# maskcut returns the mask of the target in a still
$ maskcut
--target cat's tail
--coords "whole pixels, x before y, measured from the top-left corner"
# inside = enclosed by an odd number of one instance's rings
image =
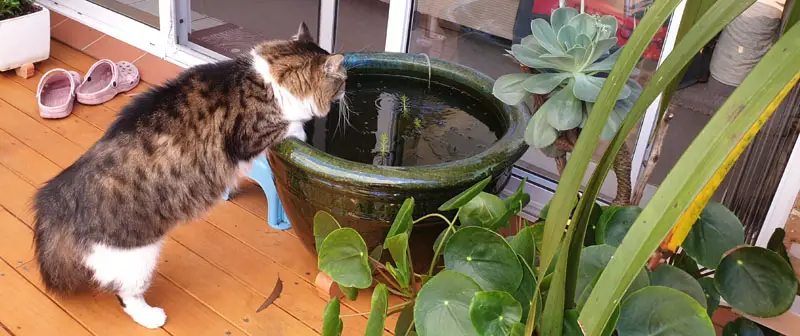
[[[87,287],[91,280],[91,273],[82,262],[86,252],[79,242],[63,226],[53,222],[60,218],[54,218],[42,213],[38,208],[34,224],[34,240],[37,263],[40,271],[43,283],[48,291],[60,294],[71,294]]]

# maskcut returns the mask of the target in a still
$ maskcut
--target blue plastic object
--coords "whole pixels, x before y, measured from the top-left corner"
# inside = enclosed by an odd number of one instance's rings
[[[286,215],[281,202],[278,196],[274,182],[272,172],[265,154],[262,154],[254,160],[254,164],[248,176],[251,179],[261,186],[266,196],[268,205],[268,224],[272,227],[279,230],[286,230],[292,228]],[[227,190],[223,196],[223,199],[230,200],[230,190]]]

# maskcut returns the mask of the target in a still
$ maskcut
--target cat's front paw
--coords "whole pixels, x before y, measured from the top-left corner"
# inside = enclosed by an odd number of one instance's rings
[[[139,307],[135,309],[125,309],[125,312],[132,317],[134,321],[143,326],[150,329],[154,329],[162,327],[166,321],[166,315],[163,309],[155,307],[151,307]]]

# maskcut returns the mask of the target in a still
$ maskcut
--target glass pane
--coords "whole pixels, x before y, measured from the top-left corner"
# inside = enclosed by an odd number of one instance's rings
[[[505,53],[513,43],[519,43],[522,38],[531,34],[530,23],[533,19],[540,18],[548,19],[551,12],[559,7],[559,0],[477,0],[469,1],[443,0],[417,0],[409,49],[410,53],[424,53],[430,56],[456,62],[476,69],[494,78],[505,74],[522,72],[520,65]],[[613,15],[617,20],[619,28],[617,33],[618,45],[624,45],[638,21],[652,0],[587,0],[585,12],[592,14]],[[648,49],[639,65],[639,74],[634,78],[642,85],[646,84],[656,67],[668,27],[666,23]],[[538,150],[529,150],[519,164],[533,171],[557,177],[557,167],[553,160]],[[602,191],[606,195],[614,195],[615,183],[609,178]],[[629,138],[629,148],[633,151],[638,127]],[[581,0],[567,0],[567,6],[580,8]],[[603,150],[598,150],[594,159],[599,160]]]
[[[159,14],[159,0],[88,0],[91,2],[128,17],[158,29],[160,27]]]
[[[230,1],[208,0],[191,0],[191,20],[189,41],[224,55],[231,57],[247,52],[256,44],[263,41],[273,39],[286,39],[295,34],[301,22],[305,22],[314,36],[316,37],[319,18],[319,0],[242,0]]]
[[[338,52],[346,51],[350,52],[361,51],[382,51],[385,49],[386,29],[388,19],[389,5],[389,0],[340,0],[337,21],[336,31],[335,51]]]

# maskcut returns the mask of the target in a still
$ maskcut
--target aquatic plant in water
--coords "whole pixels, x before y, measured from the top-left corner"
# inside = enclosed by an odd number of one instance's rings
[[[379,154],[382,158],[388,156],[389,147],[389,143],[388,134],[386,133],[381,133],[380,136],[380,145]]]
[[[414,129],[418,131],[422,129],[422,127],[421,118],[418,117],[414,119]]]
[[[409,113],[408,101],[408,97],[404,94],[402,95],[401,95],[400,99],[402,106],[402,113],[403,117],[408,117]]]

